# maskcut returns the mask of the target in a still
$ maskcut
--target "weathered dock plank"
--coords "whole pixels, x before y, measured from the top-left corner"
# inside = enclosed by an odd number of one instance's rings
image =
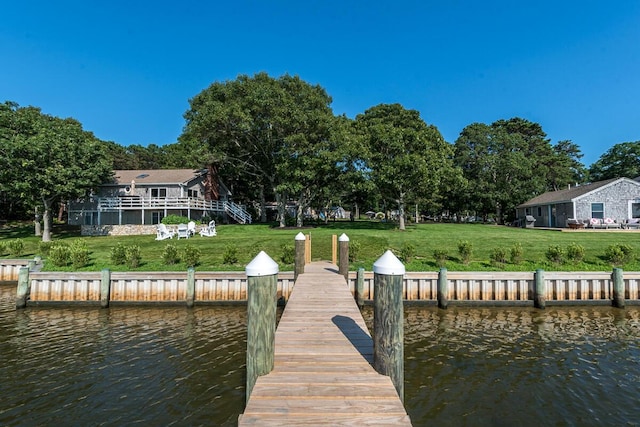
[[[299,275],[276,331],[274,367],[272,372],[257,379],[244,413],[239,420],[239,426],[261,425],[266,426],[303,426],[320,425],[343,426],[410,426],[411,422],[390,378],[379,374],[372,368],[373,350],[373,341],[345,280],[334,265],[325,262],[308,264],[305,268],[305,273]]]

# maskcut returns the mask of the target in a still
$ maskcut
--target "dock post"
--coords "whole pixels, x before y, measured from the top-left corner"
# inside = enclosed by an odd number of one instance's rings
[[[16,309],[21,309],[26,307],[29,294],[29,267],[23,267],[19,269],[18,282],[16,301]]]
[[[102,308],[109,308],[110,295],[111,275],[110,269],[103,269],[101,272],[101,278],[100,299],[100,303]]]
[[[349,237],[344,233],[338,238],[339,244],[339,274],[343,275],[348,282],[349,268]]]
[[[274,363],[277,295],[277,275],[279,271],[278,264],[262,250],[246,267],[248,300],[247,305],[247,342],[246,365],[247,372],[246,395],[246,402],[248,402],[254,385],[259,376],[268,374],[273,369]]]
[[[442,309],[447,309],[448,305],[448,287],[447,268],[441,268],[438,273],[437,294],[438,307]]]
[[[401,401],[404,402],[404,337],[403,324],[404,320],[402,295],[403,289],[403,278],[405,271],[405,267],[391,251],[387,250],[373,265],[374,275],[374,320],[373,324],[374,340],[374,367],[378,373],[390,376]]]
[[[546,305],[546,301],[545,296],[546,292],[545,287],[544,270],[539,269],[535,271],[534,278],[535,287],[534,290],[534,307],[540,309],[545,309]]]
[[[623,270],[620,268],[614,268],[612,273],[613,287],[613,296],[612,305],[617,308],[625,308],[625,288],[623,276]]]
[[[306,239],[305,235],[300,231],[295,237],[295,247],[294,270],[294,281],[297,279],[298,275],[304,273],[306,256],[305,258]]]
[[[186,303],[187,307],[192,308],[195,302],[195,269],[191,266],[187,271],[187,278],[186,299]]]
[[[363,297],[364,285],[364,268],[360,267],[357,272],[356,286],[355,289],[355,296],[356,302],[359,308],[362,308],[364,305]]]

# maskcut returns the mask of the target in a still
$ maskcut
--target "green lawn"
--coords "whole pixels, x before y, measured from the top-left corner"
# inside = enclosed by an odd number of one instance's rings
[[[284,244],[294,246],[294,237],[299,231],[311,235],[313,260],[331,260],[332,235],[347,234],[360,248],[357,260],[350,266],[352,270],[362,267],[370,271],[375,260],[388,248],[399,254],[403,246],[410,245],[415,248],[415,257],[406,265],[407,271],[435,271],[439,268],[434,259],[434,249],[445,250],[450,258],[445,265],[449,270],[484,271],[495,270],[530,271],[540,268],[551,271],[556,270],[608,271],[613,267],[603,259],[606,248],[613,244],[628,244],[634,249],[634,260],[621,267],[627,270],[640,270],[640,233],[596,231],[592,232],[563,232],[533,229],[523,229],[491,225],[471,224],[429,224],[409,225],[406,231],[399,231],[396,224],[364,221],[350,222],[337,221],[322,226],[299,229],[280,229],[267,225],[218,225],[216,237],[205,238],[198,236],[190,239],[155,241],[155,235],[118,237],[80,237],[78,228],[55,226],[53,233],[54,240],[70,241],[84,239],[90,250],[90,265],[81,270],[92,271],[109,268],[115,271],[128,270],[125,266],[110,265],[110,249],[121,242],[125,245],[140,245],[143,263],[137,270],[143,271],[164,270],[182,271],[187,267],[181,263],[169,266],[163,264],[161,254],[168,243],[174,244],[180,249],[189,244],[202,250],[198,270],[242,270],[261,249],[280,264],[281,271],[292,270],[294,266],[281,263]],[[24,242],[23,258],[30,258],[40,254],[39,238],[32,236],[33,226],[0,227],[0,246],[18,238]],[[551,244],[565,248],[572,243],[585,247],[585,259],[578,264],[552,264],[546,260],[545,253]],[[523,247],[523,261],[518,264],[508,263],[499,267],[492,265],[490,255],[495,248],[504,248],[508,252],[518,241]],[[463,264],[458,253],[458,241],[470,241],[473,250],[469,265]],[[223,264],[223,256],[228,245],[237,248],[238,263],[231,265]],[[6,249],[0,253],[0,258],[13,258]],[[56,270],[52,263],[45,262],[44,270]]]

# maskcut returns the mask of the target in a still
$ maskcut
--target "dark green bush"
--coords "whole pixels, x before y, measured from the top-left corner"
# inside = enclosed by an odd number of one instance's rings
[[[68,245],[58,242],[50,247],[48,259],[54,266],[61,267],[68,266],[70,262],[70,257],[71,251]]]
[[[4,242],[0,242],[0,256],[4,255],[5,254],[7,249],[6,247],[6,243]]]
[[[556,245],[551,245],[547,250],[545,254],[546,258],[551,262],[558,265],[564,263],[565,252],[561,247]]]
[[[448,253],[446,250],[442,249],[438,249],[434,250],[433,255],[437,265],[442,268],[443,266],[444,268],[448,259]]]
[[[623,265],[633,259],[633,247],[627,244],[614,244],[606,247],[604,258],[612,264],[612,265],[617,266]]]
[[[511,247],[510,252],[510,262],[513,264],[519,264],[522,262],[523,254],[523,249],[521,243],[517,242]]]
[[[10,255],[13,257],[19,257],[23,255],[24,251],[24,244],[23,240],[19,239],[16,239],[9,241],[7,245],[9,250]]]
[[[568,260],[574,263],[580,263],[584,259],[585,255],[585,248],[577,243],[572,243],[567,246],[566,255]]]
[[[84,267],[88,265],[90,260],[90,253],[87,246],[86,242],[83,240],[76,240],[69,246],[71,265],[75,268],[80,268]]]
[[[458,252],[460,256],[462,261],[465,265],[469,264],[472,255],[473,249],[473,248],[472,244],[468,241],[459,241],[458,244]]]
[[[189,267],[194,267],[198,265],[200,259],[201,253],[200,249],[188,243],[182,250],[182,261]]]
[[[55,243],[54,241],[40,241],[38,244],[38,253],[42,256],[48,256],[51,248]]]
[[[179,258],[177,246],[173,244],[167,244],[163,250],[162,257],[164,264],[169,265],[173,265],[179,262]]]
[[[506,263],[507,261],[507,250],[503,248],[499,247],[498,248],[494,248],[491,252],[490,257],[492,264],[497,265],[502,265]]]
[[[282,248],[282,252],[280,257],[280,261],[284,264],[294,264],[295,262],[295,249],[294,245],[288,244],[283,244],[281,250]]]
[[[125,251],[126,263],[129,268],[138,268],[141,263],[142,258],[141,253],[141,249],[139,245],[133,245],[131,246],[126,246]]]
[[[239,261],[238,256],[238,250],[236,246],[234,245],[227,245],[225,248],[223,255],[223,263],[226,264],[235,264]]]
[[[191,221],[188,217],[173,214],[169,215],[168,215],[161,220],[162,224],[168,225],[187,224],[190,220]]]
[[[111,248],[110,256],[110,260],[112,264],[117,265],[122,265],[126,263],[126,249],[125,245],[120,241],[116,246]]]
[[[405,242],[401,248],[400,251],[400,258],[406,265],[406,263],[410,263],[415,256],[416,254],[416,249],[414,245],[409,242]]]

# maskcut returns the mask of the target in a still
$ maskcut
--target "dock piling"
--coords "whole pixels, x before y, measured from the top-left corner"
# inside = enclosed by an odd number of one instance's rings
[[[438,274],[437,291],[437,295],[438,307],[442,309],[447,309],[448,305],[448,287],[447,268],[441,268]]]
[[[623,270],[620,268],[614,268],[612,273],[613,287],[613,296],[612,305],[617,308],[625,308],[625,288],[623,274]]]
[[[295,243],[295,247],[294,270],[294,280],[297,279],[298,275],[304,273],[306,255],[305,257],[306,239],[305,235],[301,231],[294,237]]]
[[[540,309],[545,309],[546,305],[546,300],[545,296],[546,292],[544,274],[544,270],[540,269],[535,271],[534,278],[534,287],[535,285],[534,294],[534,307]]]
[[[16,308],[18,309],[25,308],[27,304],[27,300],[29,295],[29,267],[23,267],[19,269],[18,282],[17,294],[16,301]]]
[[[348,282],[349,266],[349,237],[344,233],[338,238],[339,244],[338,246],[339,250],[339,274],[343,275]]]

